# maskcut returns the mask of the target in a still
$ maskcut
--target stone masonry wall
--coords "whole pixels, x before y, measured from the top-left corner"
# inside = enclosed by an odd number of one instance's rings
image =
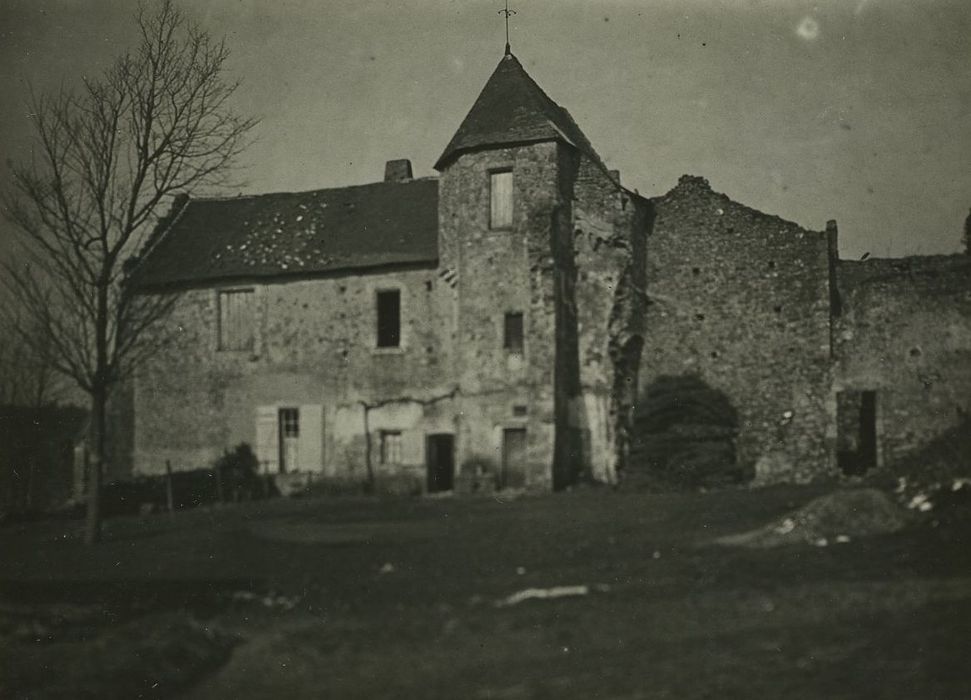
[[[685,176],[671,192],[654,200],[656,218],[648,249],[648,328],[640,376],[642,399],[657,376],[693,374],[728,396],[739,413],[738,458],[743,464],[756,465],[760,481],[806,480],[833,469],[835,402],[830,390],[830,332],[828,240],[825,233],[806,231],[797,225],[747,208],[710,189],[705,179]]]
[[[388,465],[386,472],[412,471],[420,481],[424,473],[424,433],[455,431],[454,414],[445,409],[450,393],[451,340],[442,321],[452,316],[453,292],[429,269],[405,269],[377,274],[339,276],[274,284],[235,284],[231,288],[254,288],[257,323],[256,346],[252,352],[217,350],[217,289],[188,289],[166,326],[176,340],[142,369],[134,384],[134,468],[137,473],[159,473],[169,459],[175,469],[205,466],[225,449],[241,442],[256,443],[256,411],[259,406],[320,406],[322,413],[321,471],[329,477],[358,481],[367,477],[365,415],[371,432],[373,469],[382,471],[373,448],[382,429],[403,431],[402,465]],[[376,291],[393,287],[401,291],[401,348],[376,348]]]
[[[457,464],[482,459],[497,468],[501,464],[502,430],[524,427],[527,431],[526,486],[548,488],[551,484],[550,458],[554,439],[553,388],[554,342],[553,270],[550,245],[553,213],[558,200],[558,147],[554,142],[528,145],[494,149],[462,154],[441,173],[439,197],[440,266],[442,275],[456,275],[455,292],[457,298],[454,370],[460,388],[461,424],[457,441]],[[508,169],[513,173],[513,225],[507,229],[490,229],[490,173]],[[503,321],[506,312],[524,312],[524,353],[511,353],[503,347]]]
[[[584,157],[580,164],[574,192],[574,246],[577,271],[576,299],[582,393],[575,409],[584,437],[584,466],[597,481],[615,482],[618,465],[623,463],[631,408],[636,397],[637,376],[645,328],[646,245],[651,221],[649,201],[625,190],[592,161]]]
[[[836,326],[837,374],[835,387],[838,392],[876,391],[877,464],[888,464],[957,423],[962,412],[971,411],[971,256],[954,255],[839,262],[839,273],[842,314]]]

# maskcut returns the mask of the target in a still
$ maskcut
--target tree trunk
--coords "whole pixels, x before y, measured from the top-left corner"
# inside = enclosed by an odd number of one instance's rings
[[[87,512],[85,538],[85,544],[93,544],[99,542],[101,538],[101,499],[103,468],[105,455],[106,437],[106,408],[107,398],[105,390],[96,390],[91,395],[91,425],[90,436],[92,457],[90,464],[87,499]]]

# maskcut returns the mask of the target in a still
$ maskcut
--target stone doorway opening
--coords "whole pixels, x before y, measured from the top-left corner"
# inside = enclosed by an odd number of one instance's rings
[[[861,475],[877,466],[877,393],[871,390],[837,392],[837,463],[842,472],[848,476]]]
[[[430,434],[426,438],[427,488],[428,493],[435,493],[453,490],[454,484],[455,463],[454,452],[454,436],[450,434]]]

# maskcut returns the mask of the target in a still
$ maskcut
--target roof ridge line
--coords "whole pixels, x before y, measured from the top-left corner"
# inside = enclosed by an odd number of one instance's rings
[[[266,197],[286,195],[303,195],[320,192],[370,187],[380,185],[405,185],[420,182],[437,180],[438,176],[432,175],[417,178],[389,182],[382,180],[373,182],[331,187],[317,188],[305,190],[285,190],[259,193],[219,196],[189,197],[189,202],[215,202],[238,201]]]

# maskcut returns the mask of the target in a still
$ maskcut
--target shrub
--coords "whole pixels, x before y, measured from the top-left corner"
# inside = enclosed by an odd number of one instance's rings
[[[621,484],[628,488],[645,488],[657,490],[686,489],[719,487],[741,482],[752,476],[736,462],[735,445],[738,422],[737,412],[725,394],[707,385],[701,378],[693,375],[659,377],[648,389],[645,398],[637,404],[632,435],[630,460]]]

